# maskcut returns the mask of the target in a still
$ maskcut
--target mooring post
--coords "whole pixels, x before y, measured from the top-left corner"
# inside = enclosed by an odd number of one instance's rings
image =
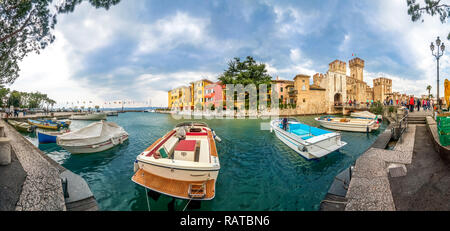
[[[0,165],[9,165],[11,162],[11,148],[10,139],[6,137],[0,137]]]

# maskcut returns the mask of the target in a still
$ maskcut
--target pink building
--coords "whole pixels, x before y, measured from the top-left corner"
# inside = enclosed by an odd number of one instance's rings
[[[205,103],[206,107],[210,108],[213,104],[215,108],[217,108],[223,105],[225,103],[221,103],[224,101],[225,97],[224,91],[225,85],[223,85],[220,81],[215,83],[205,86],[205,96],[204,94]]]

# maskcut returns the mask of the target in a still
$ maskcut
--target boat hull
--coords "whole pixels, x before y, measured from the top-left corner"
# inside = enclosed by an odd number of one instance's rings
[[[54,130],[59,130],[60,126],[60,125],[56,123],[42,122],[32,120],[28,120],[28,123],[37,127],[38,128]]]
[[[138,161],[138,170],[132,179],[132,181],[142,186],[151,190],[174,198],[190,200],[212,200],[215,196],[215,185],[220,169],[189,169],[178,166],[179,167],[172,167],[161,164],[147,163],[142,161]],[[189,190],[187,189],[188,185],[193,183],[198,184],[205,183],[207,192],[205,198],[190,198],[187,192]],[[158,179],[159,183],[144,180],[140,178],[139,174],[145,174],[149,178]],[[170,185],[169,187],[162,187],[162,185]]]
[[[367,125],[349,124],[333,122],[317,120],[320,124],[323,127],[335,130],[345,131],[356,132],[371,132],[376,130],[380,127],[376,125],[378,124]]]
[[[309,143],[304,141],[300,141],[298,138],[293,136],[286,132],[285,132],[278,128],[272,126],[273,131],[274,131],[277,138],[293,150],[303,157],[309,160],[314,159],[318,159],[333,152],[338,150],[347,144],[347,143],[340,140],[340,136],[335,135],[313,143]]]
[[[60,146],[72,154],[80,154],[95,153],[105,151],[114,147],[128,140],[128,135],[124,135],[123,134],[122,139],[117,138],[117,137],[112,139],[114,140],[109,139],[100,143],[92,144],[93,145],[74,146],[62,145],[58,143],[59,147]]]
[[[106,120],[107,118],[107,114],[103,113],[99,114],[95,114],[79,115],[72,115],[70,118],[70,119],[75,120]]]
[[[52,135],[44,133],[37,131],[37,135],[39,143],[56,143],[57,137],[56,135]]]

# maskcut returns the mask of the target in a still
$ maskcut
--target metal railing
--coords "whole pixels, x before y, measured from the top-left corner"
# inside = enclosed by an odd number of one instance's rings
[[[392,139],[394,140],[398,140],[406,129],[407,129],[408,125],[408,116],[409,114],[406,110],[405,113],[402,118],[399,119],[397,113],[396,121],[392,128],[391,129]]]

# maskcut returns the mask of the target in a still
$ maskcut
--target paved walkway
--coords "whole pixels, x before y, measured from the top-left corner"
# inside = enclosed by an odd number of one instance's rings
[[[394,201],[388,176],[388,166],[393,163],[398,164],[410,164],[412,160],[416,127],[415,125],[410,125],[397,143],[393,150],[389,150],[377,148],[371,148],[360,157],[357,160],[353,172],[352,177],[346,197],[348,201],[345,211],[395,211],[396,207]]]
[[[66,210],[65,202],[63,194],[61,181],[58,167],[51,164],[44,156],[40,154],[36,147],[32,145],[16,131],[9,126],[5,126],[5,133],[11,140],[12,147],[20,163],[27,174],[19,199],[15,209],[17,210],[38,211],[62,211]],[[0,120],[0,125],[5,125],[6,123],[2,120]]]
[[[427,130],[426,126],[417,125],[415,137],[415,141],[413,153],[412,163],[406,166],[407,170],[407,175],[402,177],[393,178],[389,177],[390,184],[393,197],[397,210],[418,210],[425,211],[450,210],[450,167],[444,163],[433,147],[433,142],[432,137]]]

